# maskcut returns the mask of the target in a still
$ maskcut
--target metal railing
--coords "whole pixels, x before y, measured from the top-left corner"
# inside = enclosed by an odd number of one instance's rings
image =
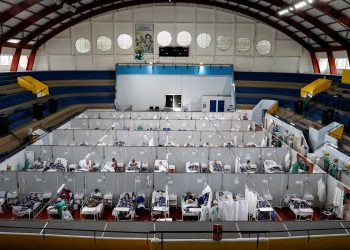
[[[238,237],[228,237],[225,239],[237,239],[248,238],[243,236],[248,236],[249,239],[256,239],[257,248],[259,247],[259,243],[262,238],[283,238],[282,236],[270,236],[267,234],[280,233],[286,233],[290,236],[285,236],[284,238],[293,238],[290,233],[304,233],[307,235],[298,235],[302,237],[307,236],[308,242],[309,244],[311,236],[314,236],[345,235],[349,236],[349,232],[350,226],[346,227],[342,223],[340,227],[334,227],[324,228],[304,229],[293,229],[279,230],[222,230],[218,229],[197,231],[184,230],[178,231],[161,230],[139,231],[112,230],[88,229],[77,229],[46,227],[47,223],[44,227],[6,226],[0,225],[0,234],[4,234],[9,233],[14,234],[15,232],[1,232],[2,228],[9,229],[15,229],[30,230],[32,235],[42,235],[44,242],[47,236],[56,236],[77,237],[76,232],[87,232],[93,234],[94,243],[98,240],[102,240],[105,233],[112,233],[130,235],[134,234],[143,235],[148,247],[150,237],[157,239],[156,236],[160,234],[160,239],[161,249],[164,249],[164,243],[167,239],[166,235],[171,234],[185,234],[187,240],[189,234],[213,234],[213,241],[220,241],[225,234],[238,234]],[[74,232],[76,233],[71,235],[67,234],[54,234],[48,233],[49,230]],[[333,234],[327,234],[321,233],[327,231],[338,231],[340,230],[344,232],[336,232]],[[33,233],[33,230],[39,230],[41,233]],[[28,233],[17,232],[20,235]],[[321,232],[318,234],[310,234],[314,232]],[[117,239],[122,237],[107,237]],[[179,242],[182,238],[176,238]],[[87,237],[83,234],[79,236]],[[97,235],[101,233],[101,237]],[[222,237],[218,237],[219,233]],[[196,241],[196,237],[192,238]],[[197,240],[204,240],[198,238]]]

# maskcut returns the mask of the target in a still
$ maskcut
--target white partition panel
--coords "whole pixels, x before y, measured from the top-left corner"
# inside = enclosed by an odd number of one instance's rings
[[[121,116],[124,113],[117,111],[101,111],[100,113],[100,117],[103,119],[122,119]]]
[[[239,147],[243,146],[243,133],[241,132],[229,132],[223,131],[225,132],[222,132],[225,141],[229,141],[232,142],[237,141],[237,146]]]
[[[160,130],[162,130],[165,128],[169,128],[172,130],[196,130],[196,125],[195,120],[160,120]]]
[[[213,192],[213,199],[215,196],[215,192],[222,190],[223,190],[223,180],[224,174],[208,174],[206,175],[207,179],[203,181],[205,185],[207,183],[211,188]],[[204,185],[203,186],[204,188]]]
[[[235,131],[249,131],[253,124],[251,121],[247,120],[241,120],[237,121],[233,120],[231,122],[231,129]]]
[[[105,162],[110,161],[114,158],[118,161],[116,162],[122,162],[126,163],[127,157],[126,158],[126,153],[127,147],[104,147]]]
[[[126,158],[124,162],[125,163],[134,159],[137,161],[147,162],[148,163],[148,167],[150,172],[153,172],[154,168],[154,163],[156,159],[157,151],[158,150],[154,147],[127,147],[126,152]]]
[[[73,134],[74,130],[68,129],[58,129],[53,131],[52,130],[53,141],[53,145],[74,145],[74,138]]]
[[[40,184],[38,182],[38,185],[42,185],[43,187],[44,192],[52,192],[53,194],[57,193],[57,191],[63,183],[59,183],[59,180],[63,174],[62,172],[43,172],[43,178]]]
[[[155,120],[159,120],[160,118],[160,112],[139,112],[139,117],[136,119],[152,120],[152,119]]]
[[[58,186],[62,185],[64,182],[65,186],[64,188],[69,190],[74,193],[80,192],[84,192],[85,188],[85,174],[83,173],[67,172],[65,172],[58,176]]]
[[[23,198],[24,198],[31,192],[44,192],[43,179],[43,172],[18,172],[19,191]]]
[[[138,130],[158,130],[159,128],[159,120],[145,120],[125,119],[124,122],[125,129]]]
[[[209,160],[211,161],[215,160],[220,161],[222,161],[223,164],[230,164],[231,166],[231,171],[235,170],[234,169],[237,152],[238,151],[234,148],[209,148]]]
[[[167,119],[171,119],[169,120],[175,119],[173,120],[179,119],[183,119],[187,120],[191,119],[191,112],[168,112],[168,114]]]
[[[0,173],[0,191],[15,191],[18,189],[17,184],[18,186],[17,172],[15,171],[3,171],[1,172]]]
[[[225,174],[223,177],[223,190],[232,192],[234,194],[240,194],[243,196],[244,196],[245,186],[247,182],[247,174]]]
[[[116,140],[120,142],[122,141],[126,143],[126,145],[135,146],[150,146],[153,140],[153,145],[158,145],[158,132],[156,131],[146,131],[126,130],[119,130],[115,132],[117,136]]]
[[[200,145],[201,143],[200,136],[200,132],[198,131],[159,131],[159,145],[168,145],[171,143],[175,143],[175,145],[180,146],[184,146],[184,144],[188,143],[192,143],[195,145]]]
[[[71,128],[76,129],[89,129],[89,119],[84,119],[76,118],[71,120]]]
[[[193,120],[200,120],[205,119],[206,116],[205,113],[201,112],[192,112],[191,115]]]
[[[33,151],[35,159],[36,159],[39,157],[43,160],[47,161],[48,160],[52,160],[53,156],[52,146],[46,145],[42,146],[36,145],[30,145],[26,147],[26,151]]]
[[[95,142],[92,137],[92,133],[96,130],[84,129],[76,129],[74,132],[75,145],[86,144],[90,145],[94,145]]]
[[[246,163],[248,159],[249,161],[250,159],[251,164],[259,164],[259,157],[261,154],[261,149],[259,148],[241,148],[237,151],[238,153],[239,158],[240,156],[240,162],[242,163]]]
[[[219,112],[206,112],[205,115],[205,119],[216,120],[222,120],[223,118],[223,113]]]
[[[94,192],[95,189],[99,189],[100,192],[105,193],[114,191],[116,190],[111,190],[108,188],[113,186],[106,182],[111,179],[107,179],[105,173],[95,172],[88,172],[86,173],[85,174],[85,186],[86,194],[90,194],[90,193]]]
[[[227,133],[219,131],[201,131],[201,144],[203,145],[207,143],[214,145],[212,146],[217,146],[222,147],[226,141],[227,137]]]
[[[247,177],[247,183],[249,187],[257,192],[262,196],[266,198],[269,198],[269,194],[271,195],[273,199],[268,201],[272,204],[271,205],[280,207],[281,206],[283,202],[283,198],[281,192],[286,179],[284,174],[248,174]]]
[[[104,153],[104,147],[102,146],[97,146],[95,147],[89,146],[89,151],[90,155],[89,155],[88,159],[91,159],[93,162],[100,163],[104,162],[105,158]],[[84,159],[86,156],[83,158]]]
[[[227,120],[196,120],[196,130],[199,131],[203,131],[207,130],[214,131],[221,130],[219,131],[225,130],[227,131],[231,129],[231,121]]]
[[[73,162],[77,162],[78,159],[77,158],[78,156],[73,154],[73,149],[77,148],[76,147],[70,146],[52,146],[53,156],[53,160],[55,160],[57,158],[63,158],[67,159],[68,163],[68,164]]]
[[[283,166],[285,166],[285,157],[287,153],[287,152],[291,150],[289,147],[282,147],[280,148],[276,148],[276,162],[279,164]]]
[[[261,143],[265,135],[265,132],[263,131],[256,131],[252,132],[254,131],[249,132],[247,131],[243,133],[243,145],[247,145],[247,143],[254,143],[258,146],[261,146]]]
[[[101,129],[103,126],[103,121],[105,120],[101,119],[90,119],[88,120],[89,124],[89,128],[93,130],[97,129]]]
[[[276,148],[262,148],[261,151],[262,161],[268,160],[272,160],[276,161],[277,157],[277,153]]]
[[[106,129],[102,130],[91,130],[90,138],[91,142],[90,145],[92,146],[98,144],[100,141],[101,140],[105,138],[107,138],[103,136],[107,133],[108,130],[104,130]]]
[[[155,173],[153,174],[154,186],[154,190],[161,190],[165,191],[165,187],[167,184],[167,177],[166,179],[167,174],[165,173]]]

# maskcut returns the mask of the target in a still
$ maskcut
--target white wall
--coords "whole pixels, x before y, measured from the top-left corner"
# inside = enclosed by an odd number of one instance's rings
[[[176,45],[176,36],[181,31],[188,31],[191,35],[190,54],[189,58],[158,58],[158,44],[155,40],[155,48],[156,55],[147,58],[147,60],[162,63],[181,63],[234,64],[236,71],[290,72],[313,73],[309,53],[293,40],[282,33],[253,19],[245,17],[238,13],[226,12],[221,9],[200,5],[177,4],[170,6],[151,5],[134,7],[105,14],[76,25],[53,38],[40,48],[34,66],[34,70],[77,70],[82,69],[91,70],[113,70],[116,63],[131,63],[135,62],[133,46],[127,50],[120,49],[117,44],[117,39],[120,34],[128,32],[133,38],[135,23],[154,23],[154,40],[159,32],[165,30],[171,33],[172,37],[171,45]],[[78,53],[75,48],[75,40],[81,37],[89,39],[91,43],[92,49],[89,53],[83,55]],[[272,43],[272,50],[268,56],[260,56],[255,49],[256,43],[264,38]],[[96,39],[102,35],[110,37],[113,42],[112,49],[106,52],[99,51],[96,46]],[[223,34],[230,36],[232,40],[232,47],[226,51],[222,51],[216,48],[216,38]],[[208,32],[212,38],[212,42],[209,48],[204,49],[197,47],[196,38],[200,32]],[[235,41],[242,37],[248,37],[251,41],[250,51],[243,53],[236,51]]]
[[[148,110],[150,106],[159,106],[162,110],[165,105],[165,94],[182,94],[182,106],[189,111],[201,111],[203,95],[230,95],[232,79],[231,77],[217,76],[198,76],[176,75],[120,75],[117,79],[117,95],[118,105],[125,106],[132,105],[133,110],[136,111]]]

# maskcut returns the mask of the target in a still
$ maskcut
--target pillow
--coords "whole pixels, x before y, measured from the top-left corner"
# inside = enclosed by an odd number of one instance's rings
[[[204,204],[205,200],[206,199],[202,196],[198,197],[198,204],[200,205]]]
[[[139,203],[144,203],[145,201],[144,197],[142,196],[138,196],[136,202]]]

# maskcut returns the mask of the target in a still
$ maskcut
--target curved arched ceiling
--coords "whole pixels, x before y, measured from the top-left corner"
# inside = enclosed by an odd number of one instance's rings
[[[315,0],[307,6],[299,10],[293,10],[284,15],[279,15],[278,11],[295,2],[294,0],[170,0],[56,0],[2,0],[0,4],[0,47],[31,48],[37,48],[59,33],[76,24],[92,17],[114,10],[137,5],[158,3],[173,5],[177,3],[192,3],[217,7],[237,12],[256,19],[279,30],[293,39],[309,51],[345,50],[350,48],[350,0]],[[76,8],[75,12],[66,11],[63,7],[64,2]]]

